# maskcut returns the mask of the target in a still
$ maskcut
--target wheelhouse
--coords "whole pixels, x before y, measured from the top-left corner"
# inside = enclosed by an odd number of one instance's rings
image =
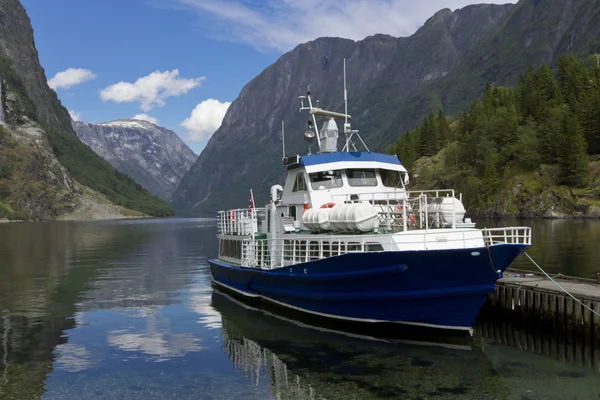
[[[408,182],[408,172],[395,157],[382,154],[363,152],[345,152],[339,153],[322,154],[297,157],[298,162],[288,166],[288,176],[282,189],[273,200],[290,208],[289,214],[296,219],[307,208],[331,207],[339,202],[357,201],[368,197],[373,200],[390,200],[395,204],[406,196],[405,186]]]

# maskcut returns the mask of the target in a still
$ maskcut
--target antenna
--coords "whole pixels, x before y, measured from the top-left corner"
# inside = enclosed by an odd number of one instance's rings
[[[348,132],[347,131],[347,126],[348,120],[347,116],[348,112],[347,91],[346,80],[346,60],[344,57],[343,62],[343,70],[344,90],[344,94],[345,112],[344,133]]]
[[[282,127],[281,125],[282,133],[282,144],[283,156],[284,158],[286,154],[285,149],[285,137],[284,126],[284,122],[282,119]]]
[[[315,135],[317,140],[319,151],[321,150],[321,140],[320,142],[318,127],[315,114],[313,112],[312,117],[312,121],[314,124]],[[311,98],[310,87],[310,83],[308,86],[307,94],[306,96],[308,101],[309,107],[308,107],[311,111],[314,109]],[[310,121],[309,124],[310,126]]]

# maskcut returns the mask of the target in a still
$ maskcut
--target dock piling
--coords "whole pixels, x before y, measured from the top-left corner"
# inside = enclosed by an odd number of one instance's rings
[[[491,294],[481,312],[490,314],[495,318],[504,320],[503,326],[512,325],[520,326],[528,325],[537,326],[549,336],[537,342],[526,336],[508,338],[505,328],[501,327],[499,334],[505,342],[521,342],[524,347],[539,353],[556,353],[564,360],[583,363],[586,359],[584,348],[600,347],[600,316],[596,313],[600,312],[600,286],[591,279],[576,278],[566,279],[556,279],[559,284],[579,301],[576,301],[550,280],[541,275],[528,273],[526,274],[512,274],[497,281],[497,289]],[[565,346],[564,342],[573,342],[581,339],[581,346],[573,347]],[[562,340],[554,340],[560,336]]]

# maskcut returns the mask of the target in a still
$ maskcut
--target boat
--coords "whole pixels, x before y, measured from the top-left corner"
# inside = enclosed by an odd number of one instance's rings
[[[371,152],[357,130],[352,129],[348,112],[344,69],[344,113],[329,111],[314,105],[310,90],[300,97],[300,112],[308,112],[309,120],[303,137],[307,143],[307,155],[286,155],[284,128],[282,123],[283,167],[288,171],[284,184],[271,186],[269,203],[262,207],[256,207],[252,190],[248,207],[218,211],[219,257],[209,260],[213,284],[249,300],[265,301],[290,310],[330,319],[374,324],[386,323],[452,330],[470,330],[482,305],[507,267],[531,245],[531,227],[478,228],[466,214],[461,195],[450,189],[412,191],[408,189],[409,173],[396,156]],[[338,120],[343,124],[342,136],[338,128]],[[344,145],[338,152],[340,139]]]

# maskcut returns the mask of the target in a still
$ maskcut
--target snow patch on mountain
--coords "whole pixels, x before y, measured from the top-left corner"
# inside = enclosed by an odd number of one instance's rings
[[[121,172],[129,175],[152,194],[164,200],[168,200],[183,176],[193,164],[197,157],[191,150],[174,132],[147,121],[131,119],[122,119],[95,124],[76,121],[72,123],[80,140]]]

